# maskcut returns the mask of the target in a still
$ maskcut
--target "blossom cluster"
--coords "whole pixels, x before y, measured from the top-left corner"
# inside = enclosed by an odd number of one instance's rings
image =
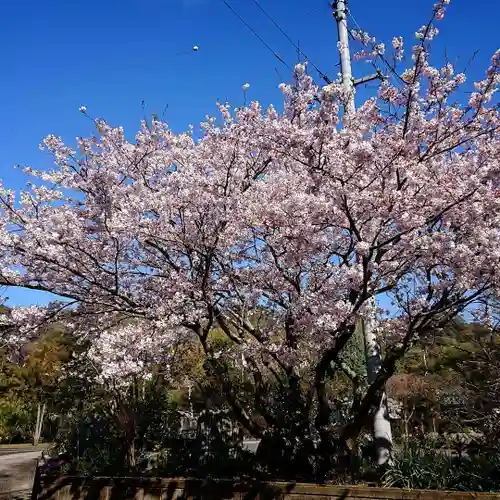
[[[46,137],[43,146],[56,160],[51,171],[26,170],[35,180],[15,200],[13,192],[0,191],[0,266],[3,284],[48,291],[74,303],[74,313],[88,319],[72,325],[82,333],[87,329],[94,339],[91,354],[105,378],[146,374],[151,363],[168,364],[163,356],[190,331],[207,347],[207,332],[216,325],[223,325],[233,341],[232,347],[219,353],[233,360],[258,360],[263,355],[299,370],[332,346],[340,331],[355,324],[370,297],[389,295],[393,300],[392,333],[402,337],[411,325],[424,323],[433,314],[452,314],[482,294],[499,288],[500,214],[499,182],[500,165],[499,116],[491,97],[499,84],[499,53],[495,54],[483,81],[477,82],[468,105],[460,106],[447,97],[460,90],[466,75],[456,74],[450,65],[433,69],[422,45],[401,87],[382,82],[377,95],[363,103],[352,117],[342,113],[345,92],[338,82],[319,89],[301,64],[295,68],[295,83],[281,85],[284,100],[283,113],[254,101],[234,111],[228,104],[219,105],[220,119],[209,118],[202,126],[203,136],[197,141],[191,132],[176,134],[162,121],[144,122],[133,141],[128,140],[123,129],[96,119],[96,135],[78,139],[76,150],[54,136]],[[33,309],[13,312],[12,320],[20,324],[20,333],[33,329],[44,312]],[[255,310],[267,312],[266,326],[255,325]],[[392,45],[401,59],[404,41],[396,37]],[[362,33],[359,40],[372,43],[371,37]]]

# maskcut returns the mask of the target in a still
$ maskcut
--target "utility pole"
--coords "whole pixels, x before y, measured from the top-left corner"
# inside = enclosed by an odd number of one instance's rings
[[[355,111],[355,107],[354,92],[355,88],[354,81],[352,76],[351,61],[349,46],[349,37],[347,25],[347,0],[338,0],[333,3],[334,13],[334,18],[336,19],[338,34],[340,57],[342,80],[346,95],[345,97],[344,110],[345,114],[353,114]]]
[[[383,78],[382,74],[379,69],[375,74],[366,76],[358,79],[354,79],[352,73],[351,60],[349,46],[349,36],[347,19],[348,9],[348,0],[335,0],[332,5],[333,11],[333,16],[336,20],[338,35],[340,57],[342,81],[345,90],[346,98],[344,104],[344,112],[347,114],[353,114],[355,111],[355,87],[360,84],[367,83],[373,80]]]
[[[344,102],[344,115],[351,115],[355,113],[355,86],[381,77],[380,73],[357,80],[353,79],[349,46],[349,36],[347,18],[348,9],[347,4],[348,0],[335,0],[332,5],[334,17],[337,25],[340,57],[342,81],[345,93]],[[366,304],[366,319],[360,322],[364,340],[368,386],[372,384],[375,380],[381,365],[381,354],[375,331],[376,325],[376,297],[371,297]],[[374,414],[373,427],[374,441],[378,465],[390,463],[392,444],[392,431],[388,413],[387,397],[384,390],[379,406]]]

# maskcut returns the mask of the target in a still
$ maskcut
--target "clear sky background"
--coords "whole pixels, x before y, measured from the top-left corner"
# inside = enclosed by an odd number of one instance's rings
[[[0,177],[8,188],[21,188],[25,181],[22,172],[12,170],[12,164],[29,164],[38,169],[50,166],[51,160],[37,149],[44,135],[54,133],[72,144],[75,137],[93,133],[91,122],[78,112],[79,105],[85,105],[93,117],[102,116],[110,123],[124,126],[129,134],[134,134],[143,115],[140,103],[145,102],[147,114],[161,113],[175,131],[184,131],[189,124],[198,124],[208,114],[215,114],[216,99],[227,100],[234,106],[242,105],[243,98],[241,86],[250,82],[248,98],[279,105],[281,101],[278,84],[289,77],[289,72],[220,0],[27,0],[19,1],[5,0],[0,17],[0,43],[2,55],[2,73],[0,80]],[[461,70],[467,65],[474,51],[478,52],[468,70],[469,81],[482,78],[492,53],[500,46],[499,30],[500,0],[452,0],[445,20],[439,23],[440,33],[433,50],[438,61],[444,60],[444,54]],[[336,29],[327,0],[259,0],[261,4],[320,69],[333,79],[339,72]],[[393,36],[404,35],[409,49],[415,31],[428,20],[434,0],[350,0],[350,9],[358,24],[388,46]],[[227,0],[233,7],[291,67],[297,60],[296,50],[250,0]],[[47,299],[35,293],[9,289],[10,304],[24,304]],[[371,71],[365,62],[354,65],[357,76]],[[370,91],[361,90],[361,97]],[[198,52],[191,51],[196,44]]]

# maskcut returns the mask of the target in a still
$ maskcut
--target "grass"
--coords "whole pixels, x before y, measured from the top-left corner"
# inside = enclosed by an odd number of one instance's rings
[[[17,450],[22,450],[26,449],[27,451],[32,450],[37,451],[35,450],[40,450],[50,448],[52,445],[52,443],[41,443],[36,446],[34,446],[30,443],[22,443],[20,444],[0,444],[0,450],[8,449]]]

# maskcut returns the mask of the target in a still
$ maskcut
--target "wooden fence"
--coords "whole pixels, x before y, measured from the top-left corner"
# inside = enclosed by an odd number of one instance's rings
[[[340,486],[288,483],[237,482],[188,479],[138,478],[113,478],[97,477],[93,478],[75,477],[62,477],[49,484],[39,484],[32,498],[40,500],[196,500],[233,500],[273,499],[294,500],[304,499],[327,500],[353,499],[362,500],[418,500],[487,500],[500,499],[500,493],[496,494],[418,490],[405,490],[393,488],[382,488],[355,486]]]

